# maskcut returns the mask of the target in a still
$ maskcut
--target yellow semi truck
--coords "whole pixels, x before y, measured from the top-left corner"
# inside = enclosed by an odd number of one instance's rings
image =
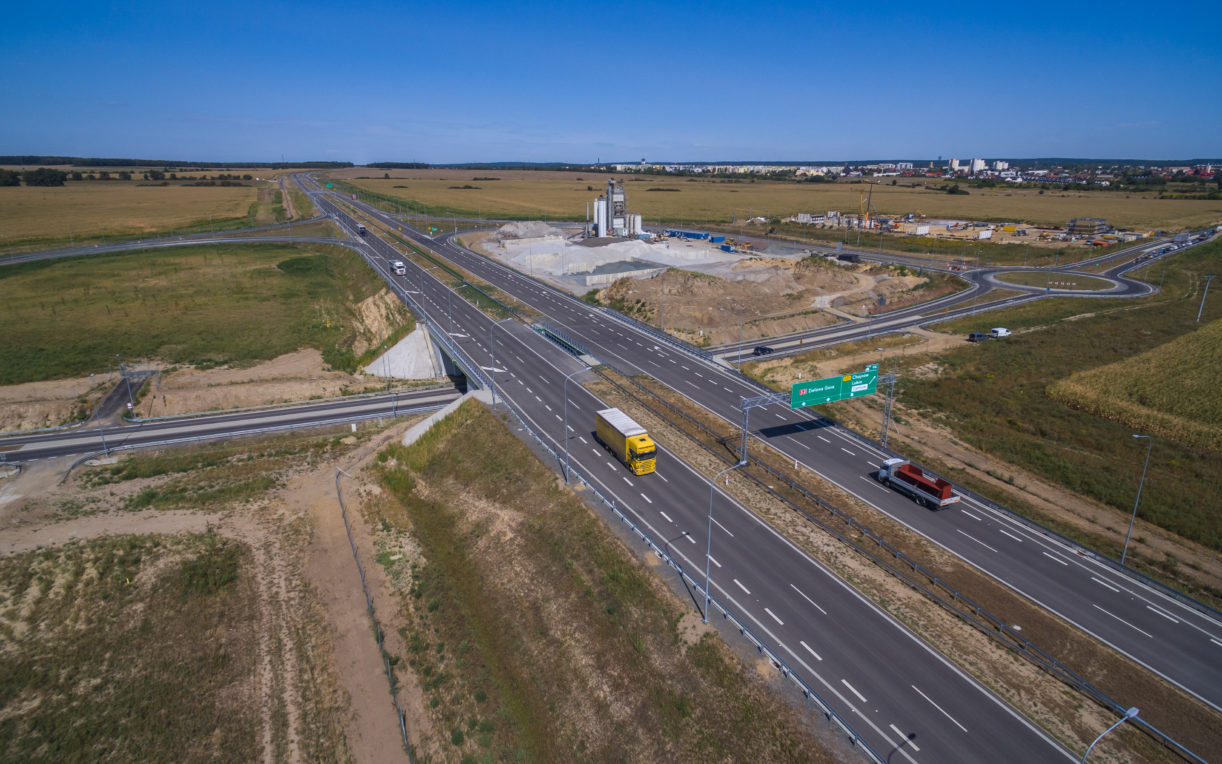
[[[637,476],[655,472],[657,448],[645,429],[617,408],[596,411],[596,438]]]

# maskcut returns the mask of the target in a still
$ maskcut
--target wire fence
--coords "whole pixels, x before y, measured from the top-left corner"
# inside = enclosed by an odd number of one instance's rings
[[[353,536],[340,483],[340,475],[352,476],[336,467],[335,481],[338,503],[353,557],[359,573],[369,616],[374,628],[375,635],[388,683],[389,691],[399,724],[403,746],[411,762],[415,762],[412,748],[406,728],[405,715],[397,696],[397,685],[392,666],[391,657],[385,647],[383,630],[377,617],[364,570]]]

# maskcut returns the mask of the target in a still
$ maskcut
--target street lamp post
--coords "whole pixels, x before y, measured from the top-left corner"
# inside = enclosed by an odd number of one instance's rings
[[[564,400],[563,411],[563,427],[562,434],[564,438],[565,448],[565,456],[564,475],[566,484],[569,484],[569,441],[567,419],[567,383],[572,376],[584,370],[579,368],[566,376],[564,380],[563,391]]]
[[[495,412],[497,402],[495,380],[495,373],[496,369],[495,362],[495,349],[493,331],[499,324],[513,319],[505,319],[499,322],[491,322],[489,329],[489,348],[491,356],[491,363],[489,373],[489,378],[492,395],[492,407]]]
[[[1133,529],[1144,482],[1152,448],[1153,439],[1152,435],[1134,434],[1131,436],[1136,439],[1146,439],[1149,441],[1145,463],[1140,481],[1138,490],[1126,538],[1121,562],[1123,567],[1127,556],[1127,550]]]
[[[713,497],[716,483],[719,478],[730,471],[746,465],[748,461],[744,459],[716,474],[710,484],[708,515],[708,531],[706,547],[706,560],[705,603],[703,617],[703,622],[707,624],[710,601],[710,592],[709,588],[710,582],[711,545],[712,525],[713,521],[712,514]]]
[[[1093,741],[1084,754],[1081,760],[1081,764],[1085,764],[1087,757],[1090,752],[1101,739],[1128,720],[1136,717],[1139,713],[1138,707],[1130,707],[1121,718],[1101,734]]]

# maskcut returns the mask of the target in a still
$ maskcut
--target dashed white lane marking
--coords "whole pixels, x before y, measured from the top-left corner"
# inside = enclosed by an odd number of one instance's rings
[[[631,487],[635,487],[634,486],[630,479],[625,476],[623,478],[626,483]]]
[[[790,584],[791,588],[792,588],[809,603],[814,607],[819,610],[822,614],[827,615],[827,612],[809,597],[794,585]]]
[[[723,387],[723,390],[727,391],[725,392],[733,393],[733,390],[729,389],[731,388]]]
[[[1210,641],[1216,645],[1222,647],[1222,641],[1220,641],[1216,639],[1211,637]]]
[[[1181,622],[1169,614],[1159,609],[1149,605],[1146,605],[1146,609],[1150,610],[1155,613],[1172,622],[1178,624]]]
[[[764,611],[774,619],[779,625],[783,626],[784,622],[772,612],[769,608],[765,607]]]
[[[541,403],[542,403],[542,402],[540,397],[536,395],[537,396],[533,396],[537,398],[535,399]]]
[[[984,519],[976,515],[965,509],[961,509],[961,514],[965,515],[977,521],[982,522]]]
[[[544,407],[549,411],[553,411],[549,408],[551,407],[547,404],[544,404]]]
[[[643,493],[641,493],[642,498],[648,503],[651,504],[653,503],[651,499],[649,499],[649,497]]]
[[[1153,638],[1153,636],[1129,622],[1104,609],[1093,603],[1092,606],[1115,619],[1129,626],[1140,633],[1148,637]]]
[[[584,444],[588,445],[588,442],[582,436],[578,436],[579,440]]]
[[[732,538],[735,535],[726,528],[720,522],[713,518],[712,522],[718,526],[724,532]]]
[[[967,733],[967,729],[918,688],[914,685],[910,685],[913,689],[935,708],[941,712],[944,716],[957,726],[964,732]]]
[[[801,441],[797,440],[793,441],[793,442],[802,447],[808,450],[811,450],[811,447]]]
[[[1064,566],[1068,566],[1068,562],[1065,561],[1058,557],[1047,552],[1042,552],[1042,555],[1047,557]]]
[[[684,535],[690,543],[697,546],[697,543],[693,536],[688,532],[684,530]]]
[[[866,703],[868,702],[866,698],[851,685],[847,680],[842,678],[841,682],[847,688],[857,697],[859,698],[861,702]]]
[[[606,463],[608,467],[614,470],[615,469],[614,465],[610,462],[606,462]]]
[[[906,745],[914,750],[914,751],[919,752],[920,750],[910,737],[903,732],[893,724],[889,724],[889,727],[899,735],[901,739],[901,745]]]
[[[803,641],[799,640],[799,644],[813,656],[817,660],[821,661],[823,660],[820,655],[816,652],[808,645]]]
[[[1091,576],[1091,580],[1113,591],[1114,592],[1119,593],[1120,589],[1111,585],[1096,577]]]
[[[661,511],[660,510],[660,515],[669,522],[672,523],[674,522],[665,512]]]
[[[749,595],[750,591],[737,579],[733,579],[733,582],[744,592]]]
[[[830,443],[830,440],[820,435],[816,435],[817,439],[818,438],[826,443]]]
[[[848,449],[841,447],[840,450],[852,456],[855,456],[856,454]]]
[[[659,473],[655,473],[659,479],[660,479],[664,482],[669,482],[669,480]]]
[[[711,555],[709,555],[708,558],[713,564],[720,568],[723,566]]]
[[[988,549],[992,551],[997,552],[998,550],[981,541],[961,530],[957,530],[957,532],[963,535]]]
[[[1003,529],[999,529],[999,532],[1003,534],[1020,543],[1022,543],[1023,539]]]

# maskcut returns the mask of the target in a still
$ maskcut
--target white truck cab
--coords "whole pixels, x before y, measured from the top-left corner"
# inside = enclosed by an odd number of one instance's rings
[[[392,262],[392,269],[396,275],[406,275],[406,267],[403,261],[396,260]]]

